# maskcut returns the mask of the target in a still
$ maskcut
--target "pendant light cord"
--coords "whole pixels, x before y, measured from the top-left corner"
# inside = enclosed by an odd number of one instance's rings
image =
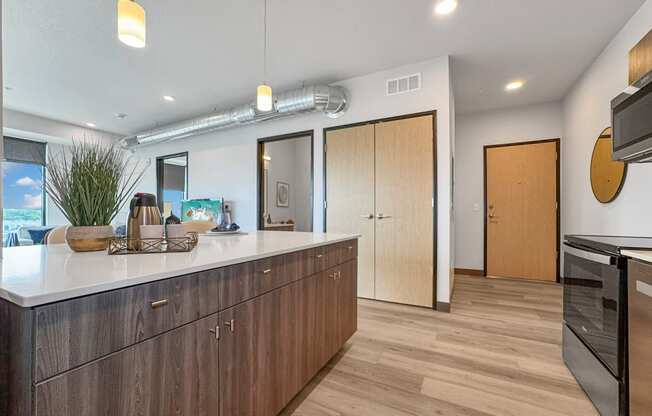
[[[267,84],[267,41],[268,43],[267,34],[267,0],[264,0],[264,83]]]

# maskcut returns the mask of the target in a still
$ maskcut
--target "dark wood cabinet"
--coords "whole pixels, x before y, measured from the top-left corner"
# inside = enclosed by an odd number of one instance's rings
[[[221,415],[256,416],[276,415],[300,389],[300,367],[297,337],[300,327],[297,323],[300,304],[299,284],[293,284],[220,313],[220,320],[226,327],[220,340],[220,353],[221,357],[220,380],[229,380],[221,384]]]
[[[324,272],[320,272],[299,282],[299,290],[301,294],[299,314],[299,319],[297,323],[299,334],[298,339],[298,349],[300,353],[299,361],[300,381],[301,386],[306,385],[323,366],[327,360],[323,359],[326,355],[326,323],[325,292],[327,285]]]
[[[629,264],[628,289],[628,307],[629,337],[628,341],[629,351],[629,410],[631,416],[640,416],[649,415],[652,409],[652,397],[651,393],[652,377],[652,360],[650,360],[650,354],[652,350],[652,264],[631,260]]]
[[[213,416],[218,414],[219,402],[218,371],[218,341],[212,333],[218,324],[218,315],[213,315],[143,342],[47,381],[36,385],[36,414],[40,416],[112,416],[143,415]]]
[[[21,416],[273,416],[280,412],[339,350],[357,329],[357,242],[352,240],[226,267],[31,308],[21,308],[0,299],[0,415]]]
[[[215,290],[215,270],[132,287],[35,308],[35,350],[36,354],[35,381],[38,382],[118,350],[218,311],[218,299]]]
[[[221,415],[256,416],[275,416],[335,354],[357,329],[357,264],[354,260],[307,278],[220,313],[220,319],[227,327],[220,342],[220,379],[230,381],[221,385]]]
[[[322,292],[322,299],[325,317],[325,334],[324,338],[327,345],[322,357],[323,364],[331,358],[353,334],[357,328],[357,261],[353,260],[330,269],[324,273],[325,283],[325,288]]]
[[[357,260],[351,260],[340,266],[340,272],[338,282],[338,309],[339,313],[338,320],[338,333],[339,345],[338,349],[350,339],[357,330]]]

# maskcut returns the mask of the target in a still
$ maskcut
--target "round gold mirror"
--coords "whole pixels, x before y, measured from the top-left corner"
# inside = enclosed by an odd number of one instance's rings
[[[620,192],[625,181],[626,176],[627,166],[624,162],[616,161],[612,160],[612,129],[609,127],[603,131],[596,141],[593,151],[591,163],[591,186],[596,199],[602,203],[609,203],[616,199]]]

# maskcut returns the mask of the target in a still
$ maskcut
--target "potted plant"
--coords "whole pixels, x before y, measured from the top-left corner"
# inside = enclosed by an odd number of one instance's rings
[[[72,146],[55,155],[49,154],[45,187],[47,194],[71,224],[66,231],[66,241],[72,250],[79,252],[107,250],[109,240],[113,235],[112,222],[123,206],[144,174],[146,166],[141,168],[139,163],[133,163],[124,151],[113,146],[97,143],[73,142]]]

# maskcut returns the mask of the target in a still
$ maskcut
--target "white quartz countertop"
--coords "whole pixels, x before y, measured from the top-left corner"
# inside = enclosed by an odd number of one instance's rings
[[[23,307],[31,307],[73,298],[216,268],[358,238],[358,235],[269,231],[259,231],[243,235],[221,236],[200,236],[198,246],[190,253],[176,253],[108,256],[105,251],[90,253],[75,253],[66,245],[13,247],[5,249],[1,260],[2,272],[0,279],[0,297]]]
[[[623,250],[622,249],[621,254],[628,257],[644,261],[652,263],[652,250]]]

